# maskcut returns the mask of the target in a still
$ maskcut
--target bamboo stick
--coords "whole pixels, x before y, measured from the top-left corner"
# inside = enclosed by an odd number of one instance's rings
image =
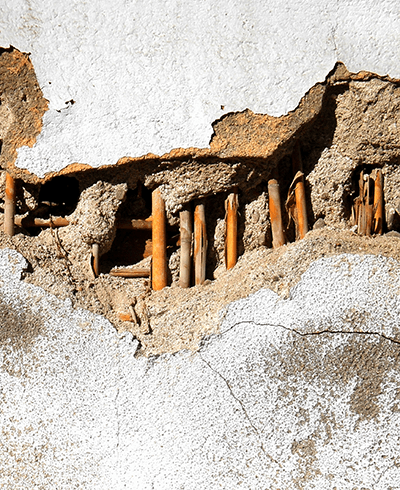
[[[371,203],[371,195],[370,191],[371,185],[371,181],[370,176],[362,171],[360,174],[359,185],[358,215],[358,223],[357,221],[358,229],[358,234],[363,235],[370,236],[372,231],[373,221],[373,210],[374,206]]]
[[[295,193],[297,216],[297,234],[300,239],[304,238],[304,237],[308,231],[308,224],[307,213],[306,200],[304,179],[303,175],[297,183],[295,189]],[[292,155],[292,162],[295,176],[298,171],[303,172],[301,156],[300,146],[297,142]]]
[[[364,187],[364,174],[361,170],[359,181],[359,196],[358,207],[357,228],[358,234],[362,235],[366,235],[366,217]]]
[[[28,227],[26,228],[33,227],[55,227],[55,228],[68,226],[70,223],[66,218],[62,217],[55,217],[51,219],[34,218],[28,216],[23,218],[19,217],[15,217],[15,223],[17,226]]]
[[[118,316],[121,321],[130,322],[134,322],[135,324],[135,319],[133,318],[131,314],[121,313],[119,313]]]
[[[4,214],[4,232],[12,237],[14,234],[15,204],[15,196],[16,192],[15,187],[15,182],[12,176],[6,171],[5,199]]]
[[[375,178],[374,191],[374,211],[375,209],[373,232],[376,234],[383,234],[384,207],[383,186],[383,175],[381,169],[377,169]]]
[[[166,221],[165,204],[159,188],[158,188],[152,192],[152,214],[153,218],[152,237],[153,248],[152,269],[152,288],[157,291],[163,289],[167,284],[167,258],[166,235]]]
[[[179,283],[182,288],[186,288],[190,286],[191,268],[191,258],[192,236],[192,225],[191,214],[189,210],[184,210],[180,212],[180,278]]]
[[[117,219],[116,222],[116,227],[120,229],[143,230],[151,230],[152,228],[152,217],[149,218],[145,220],[135,219]]]
[[[283,226],[281,205],[279,184],[276,179],[272,179],[268,181],[269,204],[269,208],[271,223],[272,236],[272,240],[273,248],[278,248],[285,244],[285,239]]]
[[[93,270],[95,277],[98,277],[99,275],[99,262],[100,258],[99,251],[99,244],[94,243],[95,244],[92,244],[93,265]]]
[[[369,175],[367,175],[366,178],[365,187],[366,199],[365,203],[366,219],[366,236],[370,236],[372,232],[373,222],[373,204],[371,204],[371,197],[370,193],[371,185],[371,180]]]
[[[226,211],[226,232],[225,255],[225,259],[226,269],[228,270],[232,268],[236,265],[237,261],[237,221],[238,199],[238,194],[236,189],[234,192],[229,195],[225,203]]]
[[[36,218],[28,216],[23,218],[19,217],[15,217],[15,223],[17,226],[30,227],[64,227],[69,225],[70,223],[68,219],[63,217],[56,217],[49,219]],[[144,220],[134,219],[117,219],[116,222],[116,227],[119,229],[142,230],[152,230],[152,221],[149,219]]]
[[[206,265],[207,245],[208,247],[207,239],[205,215],[205,208],[203,203],[196,206],[194,214],[194,257],[195,279],[195,284],[198,285],[203,283],[206,278]]]
[[[123,268],[119,269],[111,270],[110,273],[111,276],[119,277],[132,278],[136,278],[149,277],[150,275],[150,269],[148,268],[138,269],[134,269]]]

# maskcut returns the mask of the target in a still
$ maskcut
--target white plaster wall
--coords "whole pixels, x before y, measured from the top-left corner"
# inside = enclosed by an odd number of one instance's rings
[[[129,334],[121,340],[108,321],[91,313],[72,308],[71,302],[58,300],[41,289],[19,280],[27,263],[16,251],[0,250],[0,296],[15,312],[23,308],[34,317],[44,318],[43,329],[24,350],[2,343],[0,350],[0,487],[7,489],[59,489],[84,488],[90,490],[192,490],[237,489],[253,490],[370,489],[379,490],[398,489],[400,482],[399,445],[400,413],[398,406],[399,383],[397,358],[398,344],[389,340],[399,329],[400,263],[382,257],[345,255],[321,260],[313,264],[286,301],[270,290],[263,290],[230,305],[222,326],[222,334],[208,339],[199,352],[185,352],[148,359],[134,357],[137,344]],[[366,418],[355,411],[351,401],[362,378],[362,367],[373,368],[382,379],[379,393],[374,394],[380,410],[376,417]],[[354,373],[345,381],[334,375],[341,368],[347,345],[356,338],[365,346],[366,358],[349,357],[360,364],[360,377]],[[379,374],[379,359],[385,357],[384,347],[393,344],[389,368]],[[330,357],[330,373],[321,373],[321,360]],[[304,356],[301,334],[309,334],[311,341]],[[368,349],[377,347],[377,365],[368,355]]]
[[[327,2],[312,0],[292,0],[287,4],[279,0],[226,0],[218,2],[211,0],[148,0],[144,1],[100,0],[95,2],[50,0],[2,0],[0,21],[0,47],[12,46],[30,53],[40,85],[51,108],[45,115],[43,130],[34,148],[20,148],[17,164],[41,176],[51,170],[58,170],[71,163],[87,163],[94,166],[116,163],[123,156],[139,156],[149,153],[162,154],[178,147],[207,147],[212,133],[211,123],[225,113],[246,109],[278,116],[294,109],[305,92],[315,83],[323,80],[337,60],[343,61],[351,71],[367,70],[400,78],[400,21],[397,0],[354,0]],[[73,98],[75,105],[67,104]]]

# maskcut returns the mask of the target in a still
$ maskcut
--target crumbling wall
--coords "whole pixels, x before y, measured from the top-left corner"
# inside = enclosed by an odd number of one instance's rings
[[[279,181],[283,203],[293,179],[292,156],[295,145],[299,146],[304,168],[309,226],[329,227],[322,235],[338,242],[340,246],[326,244],[321,251],[311,251],[311,257],[344,251],[336,232],[347,230],[357,231],[351,220],[351,208],[357,193],[356,177],[362,169],[382,168],[384,175],[384,193],[387,217],[384,231],[400,229],[398,210],[400,172],[397,162],[399,155],[397,108],[399,104],[399,82],[365,72],[350,74],[342,63],[338,63],[325,81],[312,87],[294,111],[279,118],[245,111],[226,115],[214,123],[214,132],[209,149],[179,149],[161,157],[124,158],[114,166],[104,166],[96,169],[80,164],[70,166],[58,173],[53,172],[41,178],[20,169],[14,165],[16,147],[37,133],[43,113],[36,109],[35,130],[26,122],[17,102],[10,110],[22,136],[17,140],[4,121],[3,170],[0,174],[0,199],[4,199],[5,168],[17,181],[17,216],[21,224],[12,240],[2,234],[2,245],[15,247],[28,259],[31,268],[24,279],[61,297],[72,298],[75,303],[110,319],[119,331],[129,330],[141,341],[143,353],[174,351],[186,347],[197,348],[203,335],[214,330],[214,315],[234,293],[225,296],[219,292],[229,275],[225,268],[225,198],[235,188],[238,193],[238,252],[247,260],[272,247],[271,226],[269,212],[268,179],[275,178]],[[179,211],[201,202],[205,204],[208,236],[207,279],[221,281],[203,294],[205,298],[214,297],[217,305],[207,321],[200,322],[190,335],[184,334],[185,319],[179,327],[179,312],[191,308],[195,317],[202,318],[199,287],[187,292],[178,288],[180,255],[179,246]],[[130,279],[111,277],[108,272],[116,265],[151,267],[151,236],[150,232],[126,233],[117,230],[116,219],[145,219],[151,216],[151,193],[156,187],[160,188],[165,201],[168,219],[168,236],[169,284],[173,287],[165,293],[152,293],[149,278]],[[34,81],[34,74],[27,56],[13,49],[2,52],[4,86],[13,82],[14,71],[25,85],[27,72],[31,78],[30,100],[45,109],[46,103]],[[32,218],[54,219],[59,216],[67,218],[68,226],[43,229],[27,225]],[[283,281],[279,251],[266,259],[279,262],[275,280],[262,275],[253,284],[277,287]],[[96,278],[93,272],[92,247],[95,243],[100,246],[101,274]],[[171,293],[182,306],[166,316],[158,311],[171,302]],[[287,242],[295,241],[294,226],[284,210]],[[374,247],[393,256],[391,244],[378,242]],[[238,282],[238,298],[250,291],[243,279]],[[345,241],[347,250],[353,250],[359,243],[353,235]],[[24,72],[14,70],[15,59],[23,60]],[[132,321],[132,307],[136,320]]]
[[[384,174],[386,211],[387,217],[395,211],[398,206],[399,195],[398,190],[399,133],[397,129],[399,122],[400,87],[397,83],[370,77],[363,81],[352,80],[339,91],[330,95],[335,100],[327,104],[327,115],[321,117],[307,137],[307,150],[310,155],[306,158],[307,180],[309,185],[312,211],[315,217],[323,217],[327,224],[344,227],[348,226],[350,214],[349,206],[356,193],[356,183],[352,180],[358,168],[382,168]]]

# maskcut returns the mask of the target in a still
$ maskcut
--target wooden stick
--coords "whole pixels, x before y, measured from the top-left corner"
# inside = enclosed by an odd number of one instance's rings
[[[296,206],[297,214],[297,234],[300,239],[304,238],[304,237],[308,231],[308,224],[307,213],[306,200],[304,178],[302,177],[297,183],[295,189]],[[294,171],[295,176],[298,171],[303,171],[302,166],[301,154],[300,149],[300,145],[297,143],[295,146],[292,156],[293,171]]]
[[[50,219],[35,218],[28,216],[22,218],[17,216],[15,219],[15,224],[18,226],[30,228],[28,227],[55,227],[55,228],[68,226],[70,223],[66,218],[62,217],[55,217]]]
[[[149,218],[145,220],[135,219],[117,219],[116,222],[116,227],[120,229],[143,230],[151,230],[152,228],[152,217]]]
[[[366,221],[366,236],[370,236],[372,232],[373,222],[373,205],[371,202],[371,197],[370,193],[371,185],[371,180],[369,175],[366,176],[365,188],[366,200],[365,199]]]
[[[130,304],[128,308],[130,312],[132,319],[133,322],[137,324],[138,322],[137,316],[134,308],[134,304]]]
[[[234,192],[229,195],[225,203],[226,213],[226,231],[225,254],[225,259],[226,269],[228,270],[232,268],[236,265],[237,261],[237,221],[238,199],[238,194],[236,189]]]
[[[95,244],[92,244],[93,266],[93,270],[95,277],[98,277],[99,275],[99,262],[100,258],[99,253],[99,244]]]
[[[366,213],[365,206],[364,183],[364,174],[361,170],[359,181],[359,196],[358,207],[357,228],[358,234],[362,235],[366,235]]]
[[[180,212],[180,278],[179,283],[182,288],[186,288],[190,286],[191,268],[191,258],[192,236],[192,223],[191,214],[189,210],[184,210]]]
[[[4,219],[4,232],[12,237],[14,234],[15,204],[15,193],[16,195],[15,186],[15,182],[12,176],[7,172],[6,173],[5,196]]]
[[[157,291],[162,289],[167,286],[167,257],[166,234],[166,219],[165,204],[159,188],[158,188],[152,192],[152,214],[153,218],[152,237],[153,250],[152,267],[152,288]]]
[[[136,269],[122,268],[120,269],[111,270],[110,273],[111,276],[119,277],[132,278],[136,278],[149,277],[150,275],[150,268]]]
[[[362,171],[360,174],[359,185],[359,197],[358,206],[359,210],[358,215],[358,234],[363,235],[370,236],[372,231],[373,215],[373,204],[370,203],[371,198],[370,193],[370,176]]]
[[[198,285],[203,283],[206,278],[206,267],[207,245],[208,247],[207,239],[205,215],[205,208],[203,203],[196,206],[194,214],[194,257],[195,279],[195,284]]]
[[[383,184],[383,175],[381,169],[377,169],[375,178],[374,191],[374,209],[375,209],[373,230],[375,234],[383,234],[384,207]]]
[[[272,179],[268,181],[269,204],[269,208],[271,223],[272,236],[272,240],[273,248],[278,248],[285,244],[285,239],[283,227],[282,215],[279,184],[276,179]]]
[[[64,227],[69,225],[70,223],[67,218],[61,217],[56,217],[49,219],[35,218],[28,216],[23,218],[19,217],[15,217],[15,223],[17,226],[28,227]],[[116,227],[120,229],[141,230],[152,230],[152,222],[150,218],[145,220],[133,219],[118,219],[116,222]]]

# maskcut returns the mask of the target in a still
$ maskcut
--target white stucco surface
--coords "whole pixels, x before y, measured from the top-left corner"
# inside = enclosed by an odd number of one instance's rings
[[[16,0],[2,3],[0,21],[0,47],[13,46],[30,54],[40,85],[51,109],[45,114],[43,130],[33,148],[21,147],[16,164],[42,176],[48,171],[60,169],[71,163],[87,163],[93,166],[116,163],[119,158],[141,156],[149,152],[159,154],[181,147],[207,147],[212,133],[211,123],[226,113],[245,109],[277,116],[294,109],[307,90],[317,82],[322,81],[339,59],[352,71],[365,70],[400,78],[400,18],[396,0],[363,0],[324,2],[313,0],[293,0],[287,4],[277,0],[262,2],[258,0],[225,0],[221,2],[193,0],[151,1],[100,0],[96,2],[40,0]]]
[[[340,256],[315,262],[286,301],[267,289],[230,305],[222,327],[223,334],[208,339],[199,353],[183,352],[148,360],[135,358],[136,343],[128,337],[120,338],[106,320],[63,302],[20,280],[26,262],[15,251],[1,250],[0,255],[0,297],[16,315],[25,312],[32,324],[39,318],[44,327],[31,342],[18,349],[4,342],[1,348],[0,391],[0,487],[7,488],[174,490],[203,490],[243,488],[249,490],[363,488],[381,490],[400,488],[399,444],[400,414],[397,406],[399,389],[398,345],[390,341],[390,336],[399,326],[400,264],[381,257]],[[368,396],[379,409],[373,418],[357,406],[357,399],[378,378],[378,390]],[[337,374],[349,359],[354,362],[342,376]],[[390,363],[383,373],[379,361]]]

